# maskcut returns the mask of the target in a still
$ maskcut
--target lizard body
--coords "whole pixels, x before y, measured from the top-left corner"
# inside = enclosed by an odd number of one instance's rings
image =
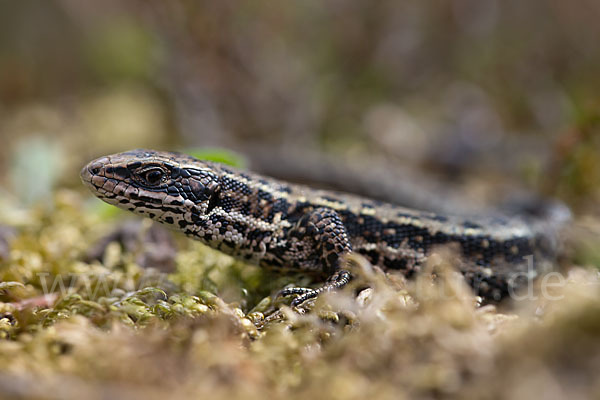
[[[533,256],[536,261],[552,256],[551,235],[519,218],[490,218],[486,220],[441,215],[397,206],[353,195],[296,185],[181,154],[146,150],[135,150],[100,158],[89,163],[81,171],[82,180],[96,196],[108,203],[158,221],[237,258],[269,268],[298,270],[332,277],[327,285],[313,291],[297,289],[288,290],[285,294],[301,294],[292,304],[297,304],[316,295],[321,291],[343,286],[351,277],[343,267],[343,255],[356,251],[384,270],[400,270],[409,278],[418,272],[434,246],[455,243],[459,248],[464,261],[461,271],[470,285],[483,297],[497,300],[508,294],[513,274],[524,274],[527,267],[524,257]]]

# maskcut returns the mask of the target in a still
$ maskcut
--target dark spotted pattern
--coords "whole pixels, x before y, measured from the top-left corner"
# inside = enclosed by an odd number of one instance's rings
[[[107,202],[161,222],[226,253],[271,268],[299,269],[333,275],[326,288],[341,287],[349,278],[349,274],[343,272],[343,256],[353,251],[360,253],[373,264],[387,270],[400,270],[408,277],[417,272],[436,245],[457,244],[461,251],[466,279],[482,295],[489,298],[499,298],[507,294],[511,274],[526,271],[525,256],[532,255],[538,260],[550,256],[547,236],[522,221],[498,218],[488,221],[469,220],[417,211],[340,193],[314,190],[193,158],[186,155],[145,150],[135,150],[94,160],[81,170],[82,179],[95,195]]]

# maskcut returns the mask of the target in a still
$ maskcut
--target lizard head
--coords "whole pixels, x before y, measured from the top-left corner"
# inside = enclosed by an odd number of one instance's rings
[[[149,217],[165,224],[176,225],[180,229],[192,229],[195,223],[210,212],[218,203],[220,190],[219,177],[220,168],[217,164],[201,161],[183,154],[140,149],[98,158],[88,163],[81,171],[81,178],[84,183],[97,197],[110,204]]]

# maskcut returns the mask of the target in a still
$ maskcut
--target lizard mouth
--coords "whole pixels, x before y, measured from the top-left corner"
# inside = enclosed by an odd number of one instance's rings
[[[80,173],[80,177],[82,181],[92,192],[97,193],[99,188],[94,182],[94,177],[102,176],[106,164],[109,160],[106,156],[98,159],[94,160],[87,164],[81,169]]]
[[[80,174],[81,179],[84,184],[88,185],[91,183],[91,179],[94,174],[90,169],[88,164],[81,169]]]

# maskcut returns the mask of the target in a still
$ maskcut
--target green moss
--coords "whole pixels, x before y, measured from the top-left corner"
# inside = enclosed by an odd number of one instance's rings
[[[600,294],[593,274],[577,268],[565,286],[551,293],[561,300],[549,301],[542,298],[517,304],[504,314],[492,308],[478,308],[470,291],[443,255],[433,258],[425,273],[408,282],[396,275],[385,276],[358,257],[354,259],[356,279],[348,290],[320,297],[310,313],[296,313],[271,297],[287,284],[308,285],[311,281],[302,275],[283,276],[245,264],[184,238],[178,238],[177,269],[169,274],[144,269],[135,263],[135,257],[116,246],[108,245],[103,261],[85,261],[86,250],[119,221],[90,211],[84,200],[74,192],[56,193],[53,207],[27,211],[29,217],[23,219],[10,243],[10,255],[0,266],[0,373],[30,383],[20,387],[21,398],[43,398],[61,388],[61,397],[92,397],[108,388],[120,396],[136,395],[151,398],[182,398],[209,396],[213,398],[282,398],[331,397],[335,398],[494,397],[507,390],[527,393],[535,373],[538,390],[559,381],[566,393],[579,390],[588,383],[586,395],[594,396],[594,363],[600,353],[597,310],[600,306]],[[581,379],[576,382],[569,379],[574,373]]]
[[[247,161],[239,154],[233,152],[229,150],[221,148],[188,148],[183,152],[199,159],[221,163],[229,165],[236,167],[243,168],[247,165]]]

